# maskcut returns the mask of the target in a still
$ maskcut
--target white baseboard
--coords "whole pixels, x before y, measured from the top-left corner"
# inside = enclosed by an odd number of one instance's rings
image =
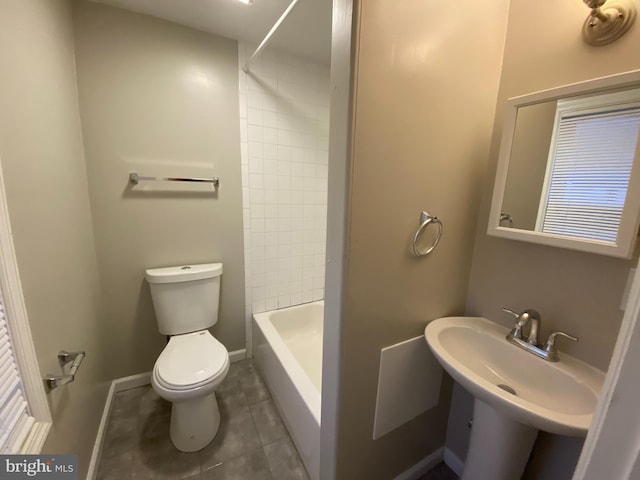
[[[94,480],[96,476],[101,452],[105,437],[112,406],[116,393],[150,384],[151,378],[151,373],[147,372],[113,380],[110,386],[105,403],[92,453],[86,480]]]
[[[138,374],[127,377],[120,378],[113,381],[112,384],[114,387],[114,393],[118,393],[123,391],[132,389],[151,384],[151,372],[146,372],[144,373]]]
[[[419,478],[430,470],[443,460],[443,456],[445,449],[441,447],[417,463],[394,478],[394,480],[414,480]]]
[[[86,480],[94,480],[97,475],[97,471],[100,455],[106,432],[106,428],[115,392],[114,382],[112,382],[109,389],[105,403],[96,438],[92,452],[88,471],[86,476]]]
[[[241,349],[235,351],[229,352],[229,359],[231,363],[237,362],[247,358],[246,349]]]
[[[448,448],[444,448],[444,455],[443,459],[446,465],[452,470],[460,477],[462,474],[464,467],[464,463],[453,451]]]

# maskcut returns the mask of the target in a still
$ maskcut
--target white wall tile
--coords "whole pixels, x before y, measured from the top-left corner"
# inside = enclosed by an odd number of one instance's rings
[[[250,217],[253,219],[264,219],[265,217],[265,206],[263,205],[254,205],[251,209],[249,209],[250,213]]]
[[[245,134],[249,142],[263,142],[263,127],[256,125],[248,125],[248,130]],[[241,127],[241,140],[242,138],[242,129]]]
[[[277,146],[274,142],[274,144],[267,144],[269,143],[263,145],[263,156],[265,160],[275,160],[277,157]]]
[[[280,161],[291,161],[292,159],[292,149],[290,146],[286,145],[278,144],[277,149],[277,159]]]
[[[249,174],[260,174],[264,173],[264,160],[261,158],[256,157],[253,157],[249,158]],[[247,207],[250,208],[249,204]]]
[[[276,299],[279,293],[278,283],[278,279],[277,274],[267,274],[267,285],[266,289],[267,293],[267,298]]]
[[[278,99],[273,94],[269,93],[263,97],[263,109],[273,114],[276,119],[275,115],[278,109]],[[277,126],[277,122],[271,126]]]
[[[253,189],[249,188],[249,194],[250,204],[256,205],[257,204],[264,204],[265,202],[265,191],[262,189]]]
[[[275,112],[276,111],[263,110],[263,123],[264,127],[277,128],[277,116]]]
[[[249,176],[249,187],[251,191],[255,190],[256,189],[263,189],[265,188],[264,181],[264,175],[260,173],[256,174],[257,173],[250,173]],[[252,206],[249,208],[253,208],[253,204]]]
[[[291,131],[289,130],[285,130],[280,127],[278,129],[278,145],[282,145],[291,146]]]
[[[248,155],[250,159],[252,157],[257,158],[263,158],[264,147],[264,143],[262,142],[254,142],[250,141],[249,143],[248,141]]]
[[[269,188],[266,192],[264,198],[264,203],[267,204],[277,204],[278,202],[278,193],[277,189],[273,188]]]
[[[247,120],[250,126],[251,125],[262,125],[262,111],[261,109],[251,108],[247,108]]]
[[[265,233],[261,232],[252,232],[249,230],[250,234],[251,244],[251,246],[260,247],[261,247],[265,246],[266,242],[265,237]],[[247,262],[246,265],[251,265],[251,264]],[[252,260],[257,261],[255,258]],[[261,272],[254,272],[257,273],[263,273]]]
[[[265,218],[277,218],[278,216],[278,205],[276,204],[265,204]]]
[[[245,229],[245,261],[248,314],[285,307],[323,298],[325,269],[329,99],[329,67],[268,48],[252,66],[252,77],[239,70],[243,199],[243,221]],[[244,63],[244,57],[256,48],[242,43],[239,48],[240,66]]]
[[[274,310],[278,308],[278,302],[277,298],[273,297],[269,298],[268,297],[266,304],[266,310],[269,311]]]
[[[268,127],[263,127],[263,136],[262,141],[267,144],[274,144],[274,145],[278,143],[278,131],[276,128]]]
[[[249,108],[253,108],[262,110],[263,105],[262,104],[262,98],[263,96],[261,91],[254,90],[247,92],[247,105]]]
[[[292,162],[286,161],[278,161],[277,166],[277,171],[278,175],[282,176],[284,175],[288,176],[292,175]]]

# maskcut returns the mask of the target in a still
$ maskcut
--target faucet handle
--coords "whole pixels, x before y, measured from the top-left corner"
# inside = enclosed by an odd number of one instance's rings
[[[524,320],[520,314],[508,308],[504,307],[502,309],[503,312],[510,314],[515,317],[516,321],[514,326],[510,333],[509,332],[508,338],[522,339],[522,329],[527,319],[525,316]]]
[[[527,309],[520,313],[514,311],[508,308],[504,307],[502,309],[503,312],[510,314],[515,317],[516,321],[516,327],[523,328],[531,318],[541,319],[539,315],[536,311],[531,309]]]
[[[565,337],[575,342],[580,340],[576,337],[561,331],[557,331],[550,334],[544,347],[544,350],[549,353],[549,358],[557,360],[558,358],[557,348],[555,343],[556,337],[561,336]]]
[[[520,317],[520,314],[508,308],[504,307],[503,306],[501,310],[506,313],[510,314],[516,318],[516,319]]]

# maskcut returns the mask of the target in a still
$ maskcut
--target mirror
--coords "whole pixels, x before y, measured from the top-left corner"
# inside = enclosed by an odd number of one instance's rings
[[[626,258],[630,258],[638,229],[640,206],[640,70],[588,81],[514,98],[508,101],[488,230],[489,235]]]

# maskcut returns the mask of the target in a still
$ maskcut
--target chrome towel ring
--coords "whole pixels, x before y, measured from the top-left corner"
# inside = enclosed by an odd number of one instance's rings
[[[509,225],[507,225],[511,228],[515,227],[514,226],[514,223],[511,215],[507,213],[501,213],[499,220],[499,226],[503,226],[501,225],[503,221],[507,221]]]
[[[417,257],[429,255],[437,246],[441,238],[443,230],[442,222],[436,217],[431,215],[424,211],[420,214],[420,225],[414,236],[413,243],[413,252]],[[439,228],[435,239],[432,245],[424,251],[419,251],[417,244],[419,237],[429,224],[434,224]]]

